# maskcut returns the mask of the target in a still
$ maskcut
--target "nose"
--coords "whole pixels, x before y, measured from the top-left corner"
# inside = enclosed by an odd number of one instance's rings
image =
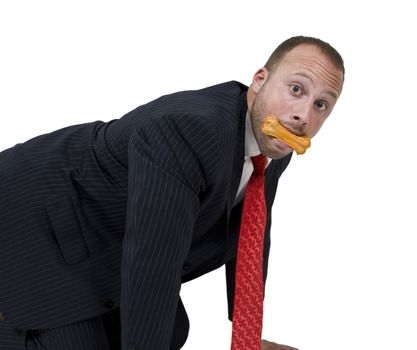
[[[312,109],[312,104],[308,103],[307,103],[299,106],[299,107],[292,116],[292,120],[294,124],[303,130],[307,127],[310,121],[312,114],[313,110]]]

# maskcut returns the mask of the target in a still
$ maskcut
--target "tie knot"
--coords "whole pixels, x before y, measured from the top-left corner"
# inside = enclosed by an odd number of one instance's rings
[[[267,160],[266,157],[262,154],[260,154],[260,155],[252,157],[251,158],[254,168],[254,173],[258,175],[264,173],[267,164]]]

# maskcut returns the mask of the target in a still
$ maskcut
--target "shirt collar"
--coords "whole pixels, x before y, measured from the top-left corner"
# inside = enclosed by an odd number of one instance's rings
[[[249,111],[247,111],[246,116],[245,138],[245,160],[249,157],[257,156],[257,155],[261,154],[260,150],[253,132],[250,116]],[[267,157],[268,162],[268,166],[269,164],[272,159]]]

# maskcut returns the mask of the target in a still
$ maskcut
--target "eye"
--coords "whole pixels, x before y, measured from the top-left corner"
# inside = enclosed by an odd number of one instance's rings
[[[326,103],[322,101],[317,101],[315,104],[317,108],[321,111],[325,111],[327,108],[328,107]]]
[[[290,86],[290,89],[293,94],[297,95],[301,95],[302,93],[302,88],[301,86],[297,84],[294,84]]]

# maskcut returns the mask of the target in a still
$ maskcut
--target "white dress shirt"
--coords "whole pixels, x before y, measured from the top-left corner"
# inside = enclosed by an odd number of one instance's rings
[[[245,139],[245,159],[243,168],[242,175],[236,196],[234,202],[234,206],[238,203],[243,199],[245,191],[251,175],[253,171],[253,165],[251,157],[261,154],[260,150],[254,135],[251,123],[249,112],[247,112],[246,116]],[[267,157],[268,165],[272,159]]]

